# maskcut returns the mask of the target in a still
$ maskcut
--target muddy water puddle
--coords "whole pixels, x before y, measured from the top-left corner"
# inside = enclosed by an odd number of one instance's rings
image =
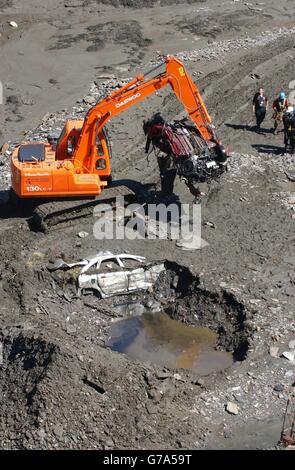
[[[109,334],[110,338],[105,346],[115,351],[125,354],[133,359],[152,363],[171,368],[176,368],[191,369],[201,375],[206,375],[218,371],[223,370],[231,366],[233,362],[232,354],[214,349],[217,339],[217,334],[208,328],[189,326],[172,319],[167,314],[160,312],[155,313],[147,312],[115,322],[111,327]]]

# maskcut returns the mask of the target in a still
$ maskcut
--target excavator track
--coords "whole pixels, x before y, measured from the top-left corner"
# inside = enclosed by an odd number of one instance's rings
[[[41,203],[34,209],[31,220],[31,225],[35,230],[47,232],[55,228],[60,228],[65,225],[69,225],[82,218],[87,217],[93,214],[93,208],[98,204],[108,204],[114,207],[117,197],[124,197],[124,205],[130,204],[141,200],[144,196],[146,192],[142,184],[129,180],[121,180],[113,184],[104,190],[99,196],[91,198],[77,200],[77,199],[58,200]]]

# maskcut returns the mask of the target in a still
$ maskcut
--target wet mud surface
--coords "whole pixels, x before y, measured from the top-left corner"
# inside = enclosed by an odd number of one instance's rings
[[[256,133],[249,103],[258,86],[263,84],[271,100],[283,86],[287,91],[293,78],[294,32],[292,20],[295,10],[291,1],[268,2],[267,10],[261,5],[236,2],[143,2],[132,2],[137,8],[130,8],[130,2],[104,1],[50,1],[35,8],[35,2],[1,2],[0,59],[5,102],[0,115],[1,122],[0,144],[9,143],[9,150],[0,154],[1,201],[5,200],[10,183],[9,152],[22,138],[39,140],[55,129],[60,129],[65,118],[83,117],[89,106],[84,97],[95,99],[114,90],[118,84],[144,70],[167,53],[178,54],[199,86],[223,141],[229,144],[234,152],[228,171],[217,183],[201,186],[206,194],[202,202],[202,237],[208,244],[201,250],[188,252],[176,247],[173,240],[97,240],[93,235],[94,220],[90,217],[45,234],[30,229],[28,209],[0,204],[0,337],[3,359],[0,369],[0,447],[7,449],[132,449],[275,448],[279,437],[287,398],[294,390],[295,364],[281,356],[295,336],[294,303],[294,183],[285,176],[295,174],[294,156],[283,155],[283,136],[271,134],[272,118],[269,110],[261,135]],[[143,305],[150,310],[152,305],[167,315],[160,322],[166,332],[173,319],[179,328],[209,328],[214,341],[213,352],[233,355],[232,366],[205,375],[185,365],[189,362],[162,364],[114,351],[107,347],[114,328],[121,322],[135,321],[136,310],[119,307],[126,303]],[[166,260],[166,274],[152,291],[102,300],[91,294],[77,297],[75,271],[50,273],[46,266],[60,257],[72,262],[102,250],[146,256],[147,261]],[[181,116],[182,109],[169,90],[162,90],[141,105],[134,107],[109,124],[114,157],[112,161],[114,178],[128,178],[160,186],[155,158],[146,159],[142,122],[160,109],[168,120]],[[174,190],[182,202],[192,202],[184,183],[178,180]],[[238,406],[238,415],[225,411],[228,401]],[[20,25],[16,30],[8,24],[12,19]],[[76,234],[85,230],[89,235],[81,239]],[[278,348],[277,354],[270,354],[270,348]]]

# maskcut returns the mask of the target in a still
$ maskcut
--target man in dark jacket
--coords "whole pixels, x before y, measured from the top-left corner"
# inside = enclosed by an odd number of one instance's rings
[[[253,113],[255,114],[256,118],[256,123],[258,131],[260,131],[261,125],[265,118],[267,109],[268,109],[268,99],[263,88],[260,88],[258,93],[255,94],[253,98]]]
[[[289,149],[293,155],[295,148],[295,119],[294,108],[291,106],[289,106],[286,111],[283,118],[284,128],[284,137],[285,151],[286,153]]]

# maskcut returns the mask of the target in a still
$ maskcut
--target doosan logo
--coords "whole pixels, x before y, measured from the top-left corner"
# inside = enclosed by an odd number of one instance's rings
[[[140,94],[139,92],[127,98],[123,101],[121,102],[116,104],[116,108],[119,108],[124,105],[130,102],[131,101],[135,100],[135,99],[140,97],[141,96],[141,92]]]

